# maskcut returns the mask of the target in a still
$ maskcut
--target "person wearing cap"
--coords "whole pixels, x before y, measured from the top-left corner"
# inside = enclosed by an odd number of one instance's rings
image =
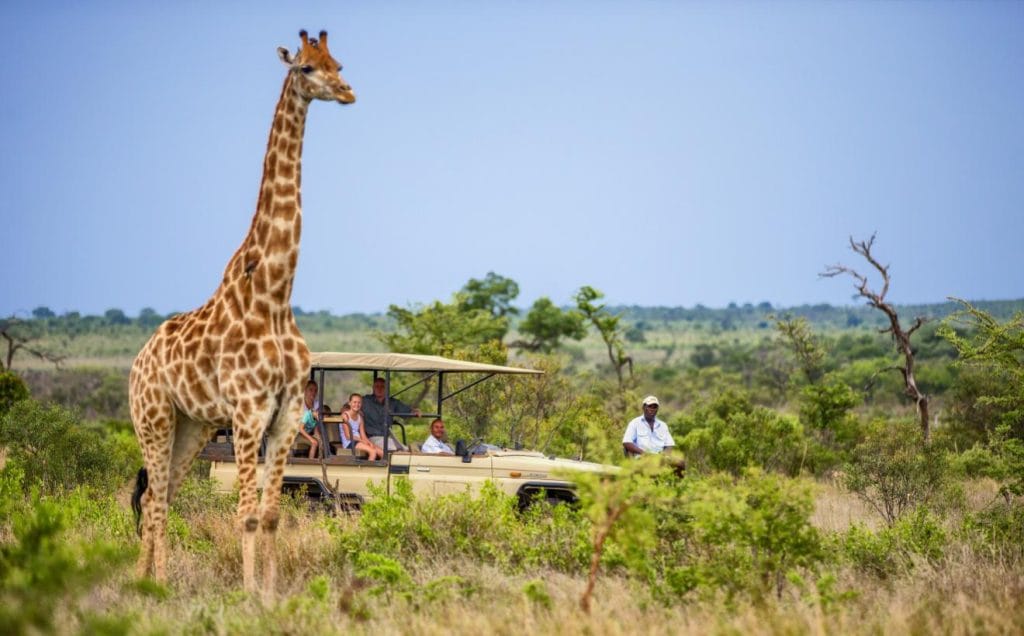
[[[660,405],[658,399],[652,394],[643,399],[642,404],[643,414],[628,423],[623,439],[623,447],[628,454],[638,456],[645,453],[661,453],[665,450],[675,448],[675,443],[665,422],[657,418],[657,413]]]

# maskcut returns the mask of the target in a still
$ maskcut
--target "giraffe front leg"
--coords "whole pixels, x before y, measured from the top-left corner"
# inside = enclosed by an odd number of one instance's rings
[[[264,487],[262,492],[260,517],[262,530],[263,600],[268,604],[273,600],[276,588],[276,536],[280,515],[279,507],[285,466],[289,449],[298,431],[300,425],[302,406],[301,399],[297,399],[286,408],[281,408],[277,417],[268,430],[266,454],[264,466]]]
[[[243,586],[246,592],[256,592],[255,568],[256,534],[259,523],[257,514],[258,510],[256,468],[259,437],[254,429],[236,420],[234,430],[236,462],[238,468],[239,490],[239,501],[237,513],[237,523],[241,538],[243,570]]]

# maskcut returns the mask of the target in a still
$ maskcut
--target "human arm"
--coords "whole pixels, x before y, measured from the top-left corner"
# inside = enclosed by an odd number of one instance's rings
[[[633,420],[628,424],[622,440],[623,448],[632,455],[641,455],[645,451],[636,444],[637,438],[637,421]]]

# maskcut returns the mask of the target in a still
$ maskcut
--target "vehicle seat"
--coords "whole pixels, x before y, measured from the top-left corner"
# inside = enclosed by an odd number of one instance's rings
[[[414,453],[420,453],[422,452],[420,443],[415,442],[411,442],[409,445],[410,447],[410,451]]]

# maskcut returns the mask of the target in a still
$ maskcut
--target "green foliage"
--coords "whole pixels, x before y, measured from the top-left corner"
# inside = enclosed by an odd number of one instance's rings
[[[521,345],[528,350],[549,353],[558,347],[562,339],[580,340],[587,334],[583,316],[580,312],[575,310],[563,311],[558,307],[547,297],[541,297],[536,300],[523,320],[518,327],[519,332],[532,338]]]
[[[355,566],[358,574],[376,583],[370,590],[371,595],[385,595],[390,602],[395,594],[402,594],[411,596],[413,585],[412,579],[400,562],[384,555],[372,552],[357,553],[355,560]]]
[[[944,556],[948,543],[948,538],[937,517],[924,507],[918,507],[910,514],[905,515],[891,525],[874,532],[859,524],[854,524],[846,532],[834,537],[837,550],[844,560],[859,570],[882,579],[903,575],[912,570],[919,559],[937,562]]]
[[[40,484],[44,493],[52,493],[73,488],[79,485],[90,485],[102,492],[110,492],[127,481],[137,468],[136,457],[128,457],[121,442],[112,443],[100,433],[82,426],[77,417],[66,409],[56,406],[44,406],[32,400],[26,400],[16,404],[9,412],[0,417],[0,446],[6,447],[9,461],[17,463],[25,470],[27,484]]]
[[[27,500],[23,498],[24,477],[20,469],[9,464],[0,473],[0,529],[0,633],[10,634],[52,631],[58,608],[74,608],[78,598],[96,584],[119,569],[131,555],[104,540],[80,541],[69,534],[67,516],[61,501],[42,498],[35,490]]]
[[[463,287],[457,298],[459,305],[465,310],[472,311],[481,310],[491,314],[496,317],[503,317],[510,314],[515,315],[520,311],[511,304],[519,296],[519,287],[516,281],[489,271],[483,280],[471,278]]]
[[[943,496],[949,495],[949,470],[947,456],[935,443],[927,445],[922,442],[916,422],[905,420],[876,420],[866,429],[864,440],[853,449],[852,460],[846,467],[845,485],[880,514],[887,524],[892,525],[905,513],[923,504],[943,504]]]
[[[513,570],[541,564],[560,570],[571,571],[579,568],[586,558],[586,527],[578,512],[566,506],[558,506],[546,513],[542,507],[519,514],[517,499],[502,493],[489,481],[475,498],[466,493],[447,495],[424,501],[416,499],[408,480],[395,480],[390,497],[382,488],[371,486],[373,498],[364,505],[356,530],[336,534],[341,552],[354,558],[365,551],[414,562],[430,554],[447,554],[494,564]]]
[[[742,593],[760,597],[771,595],[780,596],[792,572],[813,571],[824,558],[822,539],[809,520],[814,506],[812,491],[807,483],[750,469],[739,479],[718,475],[694,482],[682,500],[689,521],[683,532],[686,538],[683,554],[672,554],[670,558],[682,560],[679,565],[667,568],[667,582],[675,594],[684,595],[693,590],[703,593],[724,592],[728,598]]]
[[[616,373],[620,390],[624,389],[624,382],[623,369],[628,366],[631,379],[633,372],[633,359],[626,353],[623,341],[622,330],[620,324],[621,316],[613,314],[602,304],[594,303],[604,297],[603,293],[589,286],[583,286],[577,292],[574,297],[578,310],[585,319],[596,328],[607,349],[607,353],[612,366]]]
[[[456,302],[447,304],[437,301],[429,305],[413,309],[407,309],[394,305],[390,306],[388,314],[397,323],[397,330],[392,333],[381,333],[378,338],[392,351],[399,352],[450,356],[461,350],[471,350],[487,343],[502,340],[508,330],[508,319],[503,316],[496,316],[486,310],[470,308],[462,304],[456,298]]]
[[[28,399],[30,395],[27,386],[20,376],[11,371],[0,371],[0,416],[9,411],[13,404],[22,400]]]
[[[783,341],[793,354],[799,367],[807,383],[816,384],[824,375],[825,351],[819,339],[813,333],[806,318],[787,315],[781,318],[768,316],[774,323]]]
[[[545,582],[539,579],[534,579],[527,582],[523,587],[524,596],[532,603],[547,610],[551,610],[553,603]]]
[[[994,381],[983,387],[975,397],[975,404],[991,408],[998,423],[1008,426],[1011,436],[1024,439],[1024,311],[1018,311],[1009,321],[1001,322],[989,313],[965,301],[957,300],[963,309],[945,320],[938,333],[954,347],[959,355],[958,364],[983,369]]]
[[[681,432],[675,438],[680,448],[684,450],[691,466],[702,472],[721,470],[738,476],[749,466],[756,466],[771,471],[781,471],[795,476],[800,470],[807,446],[801,425],[794,417],[780,414],[767,408],[753,405],[747,392],[726,389],[717,394],[708,402],[700,405],[691,412],[680,417],[676,428]]]
[[[806,465],[814,474],[823,474],[841,465],[856,442],[860,431],[859,423],[852,411],[860,402],[860,396],[844,383],[833,378],[828,378],[818,383],[804,386],[801,390],[799,397],[799,408],[800,420],[807,431],[813,434],[815,443],[809,448]]]

